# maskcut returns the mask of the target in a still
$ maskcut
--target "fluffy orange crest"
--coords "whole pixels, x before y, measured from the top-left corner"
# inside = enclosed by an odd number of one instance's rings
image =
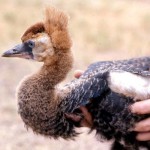
[[[45,31],[44,26],[45,25],[41,22],[37,23],[28,28],[25,32],[21,38],[21,39],[23,42],[27,40],[32,38],[33,37],[38,33],[44,32]]]
[[[66,14],[64,12],[57,9],[53,7],[50,7],[46,9],[46,16],[44,26],[46,31],[49,35],[51,38],[53,45],[54,48],[59,49],[70,49],[72,44],[71,41],[68,31],[67,27],[68,23],[68,18]]]
[[[47,7],[45,13],[45,22],[41,22],[37,23],[26,30],[21,39],[22,39],[23,42],[31,38],[36,38],[36,34],[43,32],[47,33],[50,37],[54,48],[60,50],[58,49],[65,50],[70,49],[72,44],[71,39],[69,35],[67,27],[68,23],[68,18],[66,14],[64,12],[57,9],[53,7]]]

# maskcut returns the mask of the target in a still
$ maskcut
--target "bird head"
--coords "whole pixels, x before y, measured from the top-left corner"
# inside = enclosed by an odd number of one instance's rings
[[[70,49],[72,44],[71,41],[68,31],[67,27],[68,23],[68,19],[67,15],[63,12],[52,7],[50,7],[46,9],[45,17],[45,21],[44,22],[40,22],[33,25],[27,29],[21,38],[22,42],[22,43],[17,45],[11,49],[3,53],[2,57],[18,57],[28,59],[32,59],[38,61],[46,61],[50,60],[50,58],[54,57],[59,54],[68,52]]]

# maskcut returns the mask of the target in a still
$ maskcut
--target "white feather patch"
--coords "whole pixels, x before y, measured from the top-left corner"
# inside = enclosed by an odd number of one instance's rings
[[[50,41],[50,37],[49,39],[48,35],[44,35],[46,36],[42,36],[37,39],[38,41],[44,44],[48,44]]]
[[[108,79],[109,85],[112,91],[128,96],[134,98],[134,100],[142,100],[150,98],[150,77],[145,77],[138,75],[127,72],[110,72],[110,75]]]

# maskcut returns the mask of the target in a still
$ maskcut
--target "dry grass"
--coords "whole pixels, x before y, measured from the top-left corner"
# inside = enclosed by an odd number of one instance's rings
[[[1,30],[0,39],[0,47],[1,53],[6,49],[7,49],[19,42],[21,35],[27,27],[43,18],[42,14],[45,6],[51,4],[66,11],[70,16],[70,30],[73,40],[73,50],[75,58],[75,62],[74,69],[85,69],[91,62],[99,60],[114,59],[121,59],[136,56],[140,56],[149,55],[150,45],[150,5],[149,1],[123,0],[73,0],[65,1],[67,0],[57,0],[53,1],[47,0],[0,0],[0,32]],[[74,141],[62,141],[64,140],[55,141],[51,139],[46,139],[40,136],[34,135],[31,130],[27,132],[17,112],[17,103],[15,99],[15,89],[21,79],[26,75],[37,70],[40,65],[39,63],[31,62],[25,60],[15,59],[8,59],[0,58],[1,71],[0,76],[0,140],[1,150],[27,150],[31,149],[36,150],[60,150],[64,149],[69,150],[76,150],[74,149],[82,150],[86,149],[91,150],[106,150],[105,145],[101,144],[94,139],[92,135],[83,134]],[[67,79],[69,80],[73,78],[73,70]]]

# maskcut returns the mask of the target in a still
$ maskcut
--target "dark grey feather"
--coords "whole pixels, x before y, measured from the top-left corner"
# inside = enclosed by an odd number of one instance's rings
[[[144,148],[150,149],[150,142],[140,142],[136,140],[136,133],[128,130],[133,127],[135,123],[147,117],[146,115],[138,115],[134,114],[130,111],[129,106],[134,102],[132,98],[114,92],[109,88],[107,79],[110,72],[113,71],[124,71],[139,75],[140,76],[144,76],[150,77],[150,57],[141,57],[143,58],[138,58],[126,60],[112,61],[104,61],[91,64],[79,79],[74,80],[66,85],[65,88],[70,89],[68,93],[60,105],[63,105],[63,111],[69,113],[73,112],[82,105],[86,106],[92,116],[93,120],[93,125],[92,129],[96,130],[98,135],[108,140],[112,139],[116,141],[112,147],[112,150],[116,150],[116,147],[122,147],[122,150],[137,150],[141,147],[146,147]],[[125,145],[121,145],[121,141],[124,141]]]

